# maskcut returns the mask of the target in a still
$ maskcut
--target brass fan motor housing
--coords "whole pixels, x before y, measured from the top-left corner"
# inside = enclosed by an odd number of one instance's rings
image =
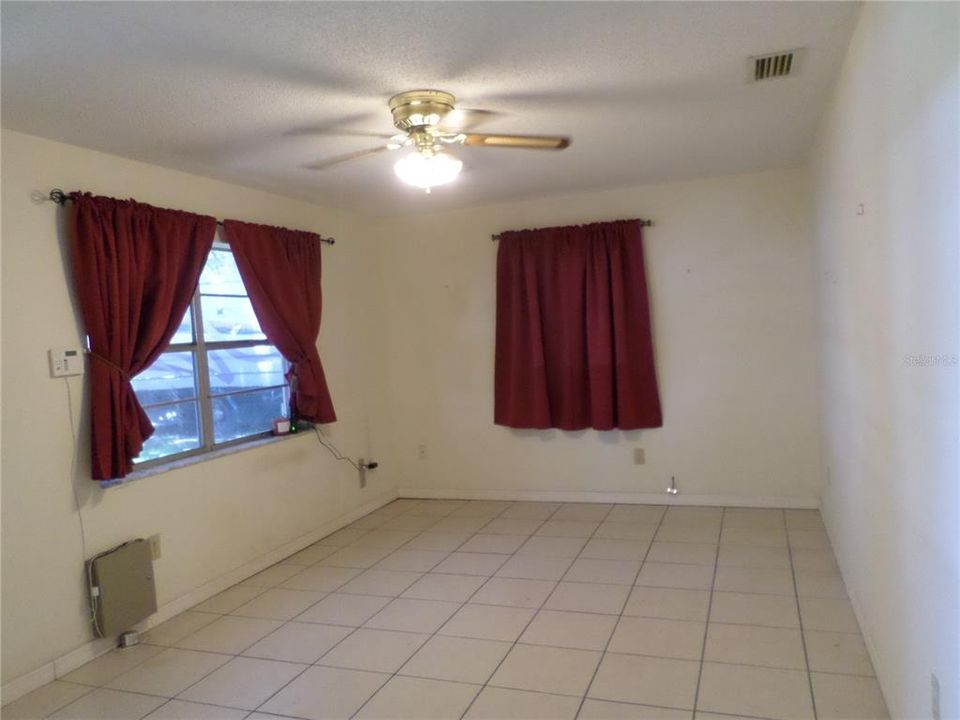
[[[392,114],[395,127],[401,131],[408,132],[414,128],[432,126],[439,124],[443,117],[453,110],[456,100],[454,95],[445,91],[433,90],[415,90],[401,93],[394,96],[389,100],[389,107]]]

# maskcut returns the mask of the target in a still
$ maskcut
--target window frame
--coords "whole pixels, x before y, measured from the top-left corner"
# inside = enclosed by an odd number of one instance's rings
[[[276,346],[265,336],[259,339],[207,341],[205,337],[200,284],[199,280],[191,300],[189,310],[192,324],[193,342],[170,343],[157,358],[170,353],[187,352],[192,353],[196,397],[192,399],[180,399],[144,405],[144,409],[193,402],[197,403],[200,443],[199,447],[139,462],[134,458],[133,472],[148,470],[187,459],[201,456],[228,448],[259,441],[273,435],[271,429],[216,443],[212,401],[216,398],[248,394],[279,388],[286,389],[288,403],[290,388],[289,383],[248,388],[213,395],[211,391],[208,356],[211,351],[253,347],[267,345],[276,350]],[[210,252],[233,252],[228,243],[220,238],[219,230]],[[289,369],[290,363],[281,355],[284,372]],[[232,295],[229,297],[250,297],[248,293],[243,296]]]

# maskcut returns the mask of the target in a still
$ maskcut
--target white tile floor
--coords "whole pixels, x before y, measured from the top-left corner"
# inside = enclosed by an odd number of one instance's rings
[[[147,633],[140,647],[112,652],[3,708],[4,719],[128,720],[394,718],[728,720],[739,718],[846,720],[887,718],[886,708],[817,511],[799,511],[574,504],[398,500]]]

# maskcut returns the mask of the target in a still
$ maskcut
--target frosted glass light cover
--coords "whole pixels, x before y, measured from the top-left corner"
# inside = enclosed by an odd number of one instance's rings
[[[395,172],[399,179],[408,184],[425,189],[453,181],[461,171],[462,165],[461,161],[443,153],[438,153],[431,155],[424,155],[418,152],[414,152],[400,159],[394,166]]]

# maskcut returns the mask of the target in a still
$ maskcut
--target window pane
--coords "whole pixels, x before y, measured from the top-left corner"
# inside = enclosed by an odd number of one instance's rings
[[[201,294],[246,296],[247,294],[241,278],[232,252],[228,249],[218,249],[214,248],[209,254],[200,278],[199,286]]]
[[[248,297],[201,296],[201,307],[204,329],[204,337],[207,342],[265,339]]]
[[[211,394],[216,395],[245,389],[281,385],[286,383],[284,376],[284,360],[280,353],[272,345],[257,345],[257,346],[217,350],[212,350],[207,353]]]
[[[287,387],[280,387],[212,398],[212,408],[215,442],[220,443],[268,431],[272,428],[272,421],[287,414]]]
[[[189,351],[164,353],[148,368],[131,380],[133,387],[141,404],[145,406],[161,403],[195,398],[197,397],[193,353]]]
[[[171,344],[190,343],[194,341],[193,335],[192,316],[191,309],[189,306],[178,328],[171,341]]]
[[[154,434],[147,440],[141,453],[136,459],[137,463],[156,459],[198,448],[201,446],[198,415],[198,404],[196,400],[145,409],[155,428]]]

